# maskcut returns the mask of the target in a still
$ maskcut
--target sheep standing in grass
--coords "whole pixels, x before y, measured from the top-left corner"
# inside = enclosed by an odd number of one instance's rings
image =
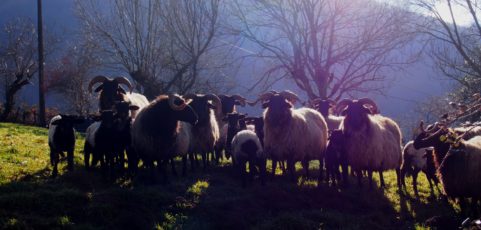
[[[59,155],[63,155],[64,150],[67,153],[68,170],[72,171],[74,166],[73,157],[74,157],[75,141],[76,141],[75,134],[74,124],[82,123],[85,119],[82,117],[71,115],[65,115],[61,114],[52,118],[49,124],[48,138],[48,142],[50,150],[50,161],[53,168],[52,175],[53,177],[57,176],[58,172]]]
[[[263,151],[263,148],[257,135],[254,131],[248,130],[244,120],[245,115],[234,113],[232,113],[227,115],[228,125],[228,131],[227,136],[226,151],[232,153],[234,167],[237,168],[240,173],[242,180],[242,186],[245,188],[247,179],[246,164],[249,161],[249,170],[250,178],[252,179],[256,171],[255,166],[259,167],[261,182],[263,185],[265,182],[266,157]]]
[[[195,154],[200,153],[202,157],[203,165],[204,169],[206,169],[208,163],[206,154],[214,152],[215,145],[219,139],[219,129],[215,114],[220,113],[221,107],[221,101],[216,95],[212,94],[203,95],[201,94],[189,94],[182,96],[186,99],[190,99],[193,101],[189,104],[198,116],[198,121],[191,129],[190,157],[192,170],[194,169]]]
[[[401,169],[401,181],[405,188],[405,176],[408,172],[412,175],[413,179],[413,185],[414,191],[416,196],[418,196],[417,183],[417,176],[420,171],[423,171],[429,183],[432,195],[434,192],[432,181],[437,186],[438,182],[439,182],[435,174],[436,170],[435,169],[434,162],[432,154],[432,149],[427,148],[415,149],[413,145],[414,141],[410,141],[403,147],[403,159]]]
[[[151,169],[152,177],[154,172],[154,162],[157,162],[157,167],[162,171],[162,164],[166,164],[170,159],[173,164],[172,158],[181,152],[185,152],[189,149],[190,131],[182,126],[186,125],[190,126],[196,124],[198,117],[196,113],[184,99],[177,95],[172,94],[170,95],[162,95],[158,97],[138,114],[132,126],[132,146],[139,157],[143,161],[145,165]],[[167,180],[167,176],[164,172],[164,179]],[[189,123],[183,123],[179,121],[184,121]],[[185,167],[185,160],[184,161],[184,169]]]
[[[434,160],[438,171],[437,175],[443,186],[445,194],[451,198],[458,198],[463,212],[466,212],[464,198],[472,198],[472,204],[474,208],[477,204],[477,202],[481,197],[481,183],[479,179],[481,176],[481,142],[481,136],[479,136],[479,127],[472,127],[472,129],[452,129],[448,128],[441,124],[436,124],[425,130],[423,126],[423,121],[420,124],[421,133],[416,138],[413,144],[416,149],[434,146]],[[464,130],[464,134],[459,135],[460,130]]]
[[[336,181],[339,182],[341,178],[341,175],[338,167],[342,166],[342,171],[347,172],[348,168],[347,163],[347,157],[344,148],[344,138],[342,130],[336,129],[334,130],[330,130],[329,133],[328,143],[325,155],[326,175],[327,173],[326,179],[329,183],[329,179],[333,184],[336,184]],[[343,180],[347,182],[347,173],[342,173],[344,177]]]
[[[293,104],[300,99],[297,95],[289,91],[284,91],[279,93],[269,92],[260,95],[256,102],[261,101],[263,102],[262,106],[265,110],[263,115],[264,119],[264,149],[266,153],[272,160],[272,171],[274,176],[276,165],[278,160],[287,160],[287,169],[290,171],[292,179],[295,179],[295,162],[301,161],[307,177],[309,170],[308,168],[310,160],[322,160],[327,143],[327,126],[323,117],[318,111],[308,108],[293,109]],[[323,168],[320,168],[320,180],[322,177]]]
[[[352,170],[356,171],[359,186],[361,186],[362,170],[367,170],[369,179],[370,186],[372,186],[372,171],[379,171],[381,186],[385,186],[384,180],[382,172],[389,169],[395,169],[397,174],[397,181],[399,189],[401,188],[400,173],[400,166],[402,158],[401,151],[401,141],[402,139],[401,132],[397,124],[389,118],[376,114],[378,110],[376,104],[371,99],[365,98],[357,100],[342,99],[338,104],[335,110],[346,116],[340,126],[343,133],[344,141],[344,145],[349,165],[351,165]]]

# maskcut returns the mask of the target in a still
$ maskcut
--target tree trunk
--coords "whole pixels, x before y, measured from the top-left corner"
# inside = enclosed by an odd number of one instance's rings
[[[25,79],[19,81],[20,77],[17,76],[17,80],[16,80],[9,86],[5,95],[6,97],[5,96],[6,101],[5,101],[3,113],[0,116],[0,121],[6,121],[12,110],[15,104],[15,96],[20,89],[25,85],[26,85],[30,82],[29,81]]]

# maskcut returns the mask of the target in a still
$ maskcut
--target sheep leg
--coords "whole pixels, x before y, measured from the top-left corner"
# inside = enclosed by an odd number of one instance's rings
[[[174,158],[173,156],[170,160],[170,162],[172,170],[172,174],[175,176],[176,176],[178,175],[176,170]]]
[[[344,186],[349,186],[348,172],[348,170],[349,172],[347,163],[343,163],[341,164],[342,172],[342,178]]]
[[[195,163],[196,159],[194,157],[195,154],[193,153],[189,153],[189,156],[191,164],[191,172],[194,172],[195,170],[195,165],[196,161]]]
[[[405,165],[408,165],[403,163],[402,167],[401,165],[400,174],[400,176],[402,187],[403,185],[406,189],[406,185],[405,180],[406,174],[408,170],[408,167]]]
[[[307,179],[309,176],[309,160],[305,159],[302,161],[302,164],[305,171],[305,178]]]
[[[379,171],[380,181],[381,187],[384,188],[385,186],[385,182],[383,176],[383,171],[381,170]]]
[[[463,217],[466,217],[467,216],[466,203],[465,199],[462,197],[461,196],[458,200],[460,206],[461,212]]]
[[[430,193],[433,198],[434,196],[434,190],[432,182],[432,178],[429,176],[427,175],[429,174],[425,174],[429,184],[430,188]]]
[[[471,216],[477,217],[478,216],[478,212],[477,207],[478,199],[473,197],[471,201]]]
[[[256,173],[257,169],[256,170],[255,160],[251,158],[249,158],[249,180],[252,181],[253,181],[254,178]]]
[[[242,187],[244,188],[246,187],[247,179],[248,175],[247,174],[246,164],[247,162],[246,160],[242,158],[243,159],[239,159],[238,165],[240,172],[242,183]]]
[[[163,177],[163,181],[161,181],[165,184],[167,184],[169,181],[166,169],[168,162],[169,164],[169,159],[166,159],[162,160],[158,160],[157,165],[157,167],[160,173],[161,173]]]
[[[272,159],[272,177],[275,177],[275,173],[277,165],[277,159],[273,158]]]
[[[296,182],[295,168],[295,164],[296,162],[294,160],[290,159],[288,160],[287,161],[287,170],[289,171],[290,175],[290,179],[294,182]]]
[[[84,164],[86,169],[89,169],[90,161],[90,156],[92,152],[91,148],[87,141],[85,141],[84,148]]]
[[[369,182],[369,188],[372,189],[372,170],[367,170],[367,174]]]
[[[356,170],[355,172],[358,179],[358,186],[361,187],[362,187],[362,174],[361,170]],[[353,172],[352,170],[351,172]]]
[[[127,147],[126,150],[128,167],[128,171],[133,175],[137,170],[138,166],[138,162],[136,154],[133,148],[131,147]]]
[[[50,154],[51,164],[53,168],[52,171],[52,177],[56,177],[58,174],[58,168],[59,156],[57,152],[52,150],[50,150]]]
[[[419,171],[420,170],[416,169],[413,172],[413,187],[416,197],[419,197],[417,186],[417,178]],[[428,180],[429,182],[429,179]]]
[[[398,188],[399,192],[400,191],[402,190],[401,181],[401,173],[399,168],[396,168],[396,176]]]
[[[67,166],[69,171],[73,171],[74,169],[74,153],[73,149],[67,152]]]
[[[187,156],[185,155],[183,156],[182,157],[182,162],[183,166],[182,171],[182,176],[184,177],[186,176],[187,160]]]
[[[204,152],[201,154],[202,158],[204,172],[206,169],[208,164],[207,157],[208,157],[207,154],[209,153]]]
[[[258,164],[259,166],[260,171],[260,175],[261,185],[265,185],[266,169],[266,159],[261,159]]]

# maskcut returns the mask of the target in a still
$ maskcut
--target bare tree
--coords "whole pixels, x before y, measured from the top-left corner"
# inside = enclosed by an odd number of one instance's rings
[[[16,103],[16,95],[23,87],[31,82],[31,80],[38,69],[38,63],[36,57],[37,50],[36,35],[36,30],[33,22],[29,19],[18,18],[7,23],[4,28],[4,33],[5,37],[3,41],[0,45],[0,76],[3,78],[1,82],[3,89],[5,98],[5,102],[3,110],[0,116],[0,121],[5,121],[9,116]]]
[[[98,1],[76,1],[78,15],[82,23],[82,32],[88,35],[92,42],[96,42],[105,56],[104,63],[127,72],[137,84],[139,89],[143,88],[145,96],[152,98],[162,92],[177,91],[184,93],[198,83],[199,72],[202,68],[201,63],[202,56],[213,48],[213,39],[217,36],[220,0],[169,0],[165,1],[147,0],[119,0],[109,1],[109,9],[103,12],[97,5]]]
[[[426,17],[424,23],[419,23],[419,27],[420,32],[429,35],[431,47],[430,52],[437,67],[442,72],[444,76],[455,81],[461,86],[456,93],[459,100],[468,100],[473,93],[480,92],[481,88],[481,22],[478,16],[481,12],[481,1],[477,0],[445,0],[441,1],[435,0],[413,0],[414,6],[418,7],[415,11],[423,11],[428,13],[430,17]],[[472,25],[464,25],[459,22],[467,16],[472,20]],[[455,10],[465,11],[462,15],[455,13]]]
[[[412,39],[412,35],[409,31],[409,23],[410,13],[393,6],[376,1],[308,0],[252,0],[248,1],[235,1],[232,14],[237,16],[238,21],[233,23],[239,33],[249,41],[254,43],[261,51],[254,55],[274,64],[258,83],[268,80],[274,77],[291,79],[302,90],[306,92],[309,98],[314,98],[318,97],[338,99],[344,95],[359,92],[367,92],[384,88],[382,82],[387,74],[386,70],[399,67],[406,61],[401,54],[396,52]]]
[[[46,84],[46,89],[50,92],[57,93],[63,97],[67,105],[69,110],[81,115],[86,115],[90,113],[96,105],[96,101],[93,95],[88,90],[88,83],[93,73],[100,65],[100,61],[99,57],[95,56],[93,51],[98,48],[93,44],[86,44],[71,45],[66,52],[57,63],[59,64],[53,67],[46,72],[47,81]]]

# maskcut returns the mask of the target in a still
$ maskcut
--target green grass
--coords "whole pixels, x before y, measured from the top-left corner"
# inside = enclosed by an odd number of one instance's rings
[[[86,171],[83,167],[82,151],[83,137],[79,135],[75,155],[75,171],[66,172],[66,162],[62,161],[59,166],[60,173],[57,178],[51,180],[46,129],[5,123],[0,123],[0,227],[7,229],[221,229],[424,229],[426,219],[435,216],[455,216],[459,210],[457,206],[438,199],[429,198],[429,187],[423,174],[419,178],[419,199],[414,197],[411,185],[411,177],[407,179],[407,192],[400,196],[395,185],[395,173],[391,171],[385,173],[387,188],[383,190],[376,187],[371,190],[365,186],[360,189],[354,185],[347,189],[331,187],[324,183],[318,186],[316,178],[300,179],[298,183],[289,182],[288,178],[278,174],[274,179],[267,180],[267,186],[261,186],[258,179],[243,190],[229,162],[223,162],[218,166],[211,166],[207,172],[200,170],[194,173],[189,172],[186,177],[174,177],[170,175],[170,183],[166,185],[158,183],[152,185],[147,179],[149,174],[142,169],[135,179],[121,178],[114,182],[107,182],[100,174],[98,170]],[[317,175],[317,165],[311,162],[311,175]]]

